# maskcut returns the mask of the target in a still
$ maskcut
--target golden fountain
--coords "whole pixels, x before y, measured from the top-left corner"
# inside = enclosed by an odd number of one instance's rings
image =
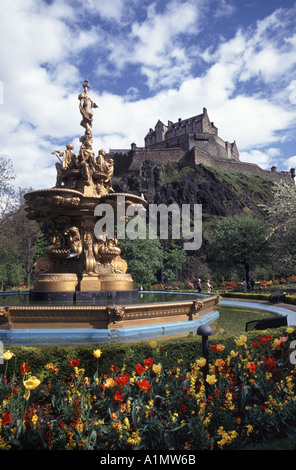
[[[116,292],[116,297],[127,298],[137,292],[133,290],[133,281],[131,275],[126,273],[128,264],[120,257],[121,250],[117,245],[117,236],[111,238],[103,234],[98,240],[95,236],[95,225],[99,218],[94,216],[96,205],[103,203],[111,205],[116,215],[117,196],[112,187],[114,164],[113,159],[105,160],[105,151],[101,149],[96,157],[93,148],[92,130],[93,110],[97,106],[88,96],[88,79],[83,83],[84,93],[78,96],[80,103],[79,107],[82,117],[81,125],[86,131],[80,139],[81,144],[78,156],[73,152],[73,146],[68,143],[65,150],[54,150],[52,153],[57,155],[60,161],[56,164],[57,176],[56,185],[53,189],[36,190],[25,195],[28,217],[40,221],[50,221],[52,227],[49,233],[49,245],[45,254],[35,263],[36,277],[31,294],[31,300],[75,300],[102,298],[109,292]],[[124,197],[125,205],[138,204],[146,205],[146,201],[137,195],[119,193]]]
[[[83,85],[84,93],[78,95],[80,112],[82,116],[81,125],[86,131],[80,138],[80,149],[78,155],[74,153],[72,144],[67,144],[65,150],[55,150],[51,153],[60,159],[56,164],[57,176],[55,188],[35,190],[25,194],[28,218],[49,223],[51,227],[48,232],[49,244],[45,253],[37,261],[35,266],[36,278],[27,303],[23,305],[14,305],[2,303],[0,307],[0,341],[3,330],[28,331],[36,329],[35,339],[48,329],[63,329],[56,337],[57,345],[67,329],[85,329],[115,330],[132,327],[146,327],[157,323],[163,334],[165,329],[162,325],[174,325],[176,331],[180,331],[180,325],[186,323],[186,332],[197,328],[194,321],[190,327],[188,322],[203,317],[202,323],[207,323],[207,314],[218,315],[216,308],[219,296],[188,297],[188,300],[142,303],[137,302],[138,292],[134,287],[131,275],[127,273],[127,262],[122,259],[116,233],[110,236],[107,232],[97,236],[96,225],[105,216],[104,212],[97,214],[95,209],[99,204],[112,209],[115,217],[123,203],[124,214],[129,205],[137,205],[145,209],[147,202],[142,198],[133,194],[115,193],[112,187],[114,164],[112,159],[106,160],[104,150],[100,150],[96,157],[93,147],[93,109],[98,107],[88,96],[88,82],[86,78]]]

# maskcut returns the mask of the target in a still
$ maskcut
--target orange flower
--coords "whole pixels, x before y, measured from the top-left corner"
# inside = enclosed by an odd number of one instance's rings
[[[226,347],[222,344],[213,344],[215,345],[210,345],[210,348],[214,351],[223,351],[225,348]]]
[[[250,371],[250,372],[254,372],[255,371],[257,366],[253,362],[249,362],[247,365],[247,366]]]

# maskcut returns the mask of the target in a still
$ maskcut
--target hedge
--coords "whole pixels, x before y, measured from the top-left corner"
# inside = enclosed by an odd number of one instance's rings
[[[87,375],[92,376],[96,371],[96,363],[93,358],[93,351],[99,348],[102,352],[99,364],[99,373],[104,373],[109,371],[112,365],[118,367],[119,369],[125,366],[128,372],[134,369],[135,365],[151,356],[151,349],[150,342],[121,343],[71,346],[38,346],[34,347],[16,346],[5,347],[4,350],[8,350],[15,354],[14,360],[8,362],[8,372],[12,372],[14,368],[18,369],[21,363],[28,363],[34,376],[44,371],[44,366],[49,363],[53,363],[59,368],[59,376],[68,377],[72,370],[69,360],[79,358],[81,367],[85,369]],[[160,349],[163,368],[170,370],[176,365],[177,361],[182,360],[183,367],[189,367],[197,358],[202,357],[202,342],[200,336],[196,335],[182,338],[166,340],[157,340],[157,344]],[[235,346],[234,340],[237,339],[237,335],[229,335],[221,337],[215,335],[209,338],[209,344],[223,343],[225,347],[223,354],[226,357]],[[251,331],[243,334],[247,337],[250,342],[256,341],[258,337],[266,334],[277,338],[281,333],[284,337],[287,326],[274,329],[270,329],[262,331]],[[210,347],[209,349],[209,361],[214,358]]]

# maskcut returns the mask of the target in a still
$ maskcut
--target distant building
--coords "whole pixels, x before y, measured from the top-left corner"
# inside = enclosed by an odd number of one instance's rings
[[[207,109],[203,107],[203,113],[184,120],[180,119],[174,123],[169,120],[166,126],[159,119],[154,128],[149,130],[144,139],[145,147],[139,147],[133,142],[130,149],[109,149],[109,155],[115,159],[115,177],[126,173],[133,174],[138,174],[142,177],[155,166],[172,162],[178,162],[180,167],[189,165],[193,167],[200,164],[220,170],[240,172],[249,176],[257,175],[275,181],[283,181],[294,185],[295,169],[291,168],[290,172],[284,171],[278,172],[274,165],[270,170],[264,170],[254,163],[240,162],[239,153],[236,142],[229,143],[218,136],[218,129],[208,117]]]
[[[145,148],[153,149],[158,148],[174,148],[178,147],[183,149],[187,152],[193,148],[196,147],[208,153],[213,156],[233,160],[239,160],[239,153],[235,141],[232,143],[222,140],[218,135],[218,130],[214,123],[210,122],[206,108],[203,108],[203,113],[193,117],[183,120],[181,118],[175,123],[168,121],[168,125],[164,124],[159,120],[155,126],[154,130],[151,128],[145,138]]]

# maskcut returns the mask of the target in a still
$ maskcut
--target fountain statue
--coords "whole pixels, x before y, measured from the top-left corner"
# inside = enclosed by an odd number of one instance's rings
[[[96,157],[93,148],[93,108],[99,108],[88,95],[89,84],[86,78],[83,85],[84,93],[79,95],[79,109],[82,116],[81,125],[86,131],[80,138],[81,145],[78,155],[74,154],[74,146],[68,143],[65,150],[55,150],[51,153],[60,160],[56,163],[57,176],[55,188],[33,191],[25,195],[28,217],[36,220],[50,222],[49,245],[44,255],[38,259],[35,265],[36,277],[30,297],[35,300],[78,299],[105,298],[109,292],[116,293],[116,297],[128,298],[136,293],[131,275],[127,273],[127,263],[121,258],[116,236],[109,238],[107,233],[96,239],[94,228],[98,219],[94,214],[95,207],[102,202],[109,204],[116,213],[117,196],[112,187],[114,164],[113,159],[105,160],[105,149],[100,149]],[[140,204],[144,207],[147,203],[143,198],[130,194],[124,194],[125,205]]]

